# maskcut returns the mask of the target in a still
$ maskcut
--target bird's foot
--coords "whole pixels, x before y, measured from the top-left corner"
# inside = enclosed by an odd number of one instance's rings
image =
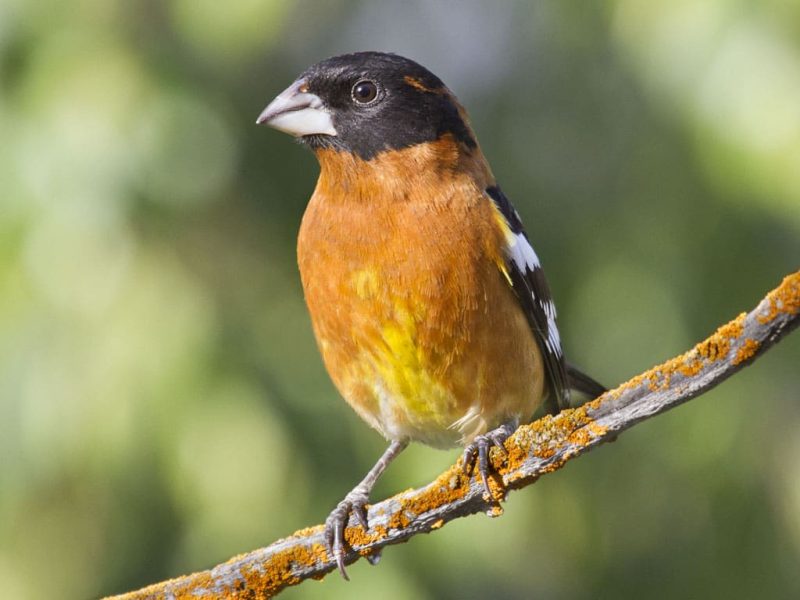
[[[345,580],[349,580],[345,567],[345,543],[344,534],[351,512],[357,522],[365,531],[369,529],[367,515],[368,493],[357,487],[350,492],[345,497],[328,516],[325,523],[324,537],[328,553],[334,557],[339,571]]]
[[[503,443],[512,435],[516,428],[516,423],[506,423],[484,434],[478,436],[464,448],[462,460],[464,473],[470,475],[474,472],[476,465],[489,499],[495,498],[489,485],[489,450],[493,445],[505,456],[507,452]]]

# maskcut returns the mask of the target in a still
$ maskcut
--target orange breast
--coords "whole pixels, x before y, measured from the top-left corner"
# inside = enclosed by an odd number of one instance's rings
[[[454,148],[445,140],[379,156],[367,163],[331,150],[319,151],[322,175],[302,221],[298,243],[298,258],[306,300],[321,353],[336,387],[359,415],[389,439],[408,438],[441,447],[462,444],[511,417],[527,417],[538,407],[543,393],[542,360],[526,320],[499,266],[503,264],[503,237],[489,200],[483,194],[484,181],[452,168]]]

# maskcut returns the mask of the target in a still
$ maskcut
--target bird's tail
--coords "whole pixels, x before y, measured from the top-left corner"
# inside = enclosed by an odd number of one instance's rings
[[[566,367],[569,388],[586,395],[593,399],[607,391],[607,388],[583,372],[573,365],[567,362]]]

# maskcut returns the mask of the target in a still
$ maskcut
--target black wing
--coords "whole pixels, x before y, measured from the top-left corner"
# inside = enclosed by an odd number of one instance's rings
[[[546,402],[546,410],[552,415],[569,406],[569,387],[565,362],[556,321],[556,309],[539,260],[528,239],[518,214],[498,186],[487,187],[487,193],[504,219],[510,231],[506,255],[507,274],[517,298],[524,312],[542,354],[550,390]]]

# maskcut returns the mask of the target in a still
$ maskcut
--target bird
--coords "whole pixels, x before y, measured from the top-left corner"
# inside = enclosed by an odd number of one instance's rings
[[[319,177],[300,224],[297,247],[300,278],[319,351],[335,387],[356,413],[390,443],[366,477],[340,501],[325,520],[324,539],[342,575],[346,580],[344,531],[352,514],[356,524],[368,530],[367,507],[372,487],[391,461],[413,441],[439,448],[463,447],[463,470],[471,476],[476,472],[491,499],[489,449],[502,446],[519,425],[541,408],[552,415],[569,406],[571,388],[594,398],[606,389],[565,360],[558,329],[556,308],[541,264],[516,210],[500,188],[481,149],[464,107],[438,77],[415,61],[392,53],[365,51],[330,57],[307,68],[258,115],[257,122],[291,135],[314,152],[320,166]]]

